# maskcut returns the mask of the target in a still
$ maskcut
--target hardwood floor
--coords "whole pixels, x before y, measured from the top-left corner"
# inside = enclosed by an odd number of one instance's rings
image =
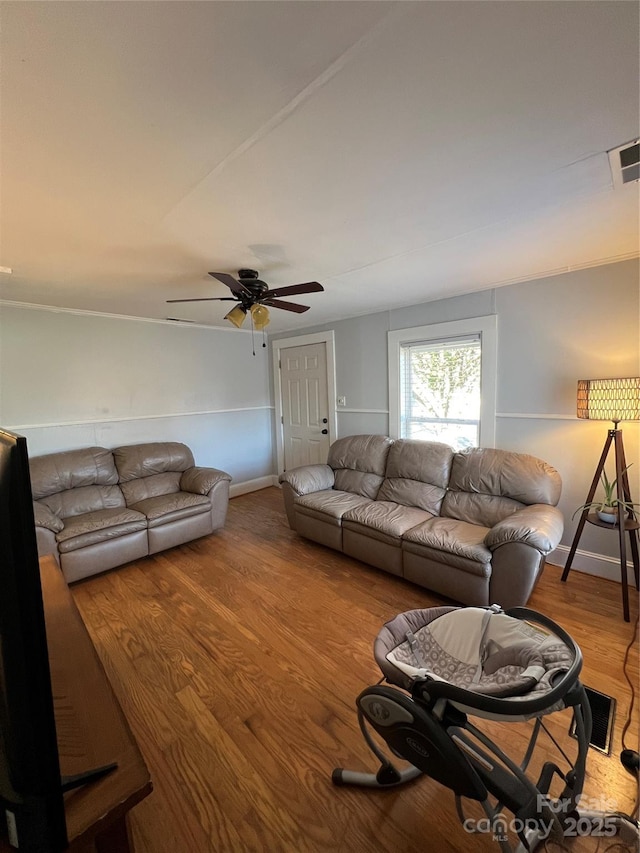
[[[287,526],[280,490],[272,488],[232,499],[225,531],[73,585],[73,594],[150,768],[155,791],[130,814],[136,853],[225,853],[229,851],[335,851],[339,853],[498,850],[488,835],[467,835],[457,819],[453,794],[427,777],[396,790],[380,791],[333,787],[330,774],[335,766],[374,771],[377,763],[361,739],[354,704],[358,692],[380,679],[371,644],[384,622],[406,609],[439,605],[443,600],[425,590],[296,536]],[[562,624],[581,646],[585,659],[582,682],[616,698],[618,704],[611,758],[591,750],[585,792],[590,799],[629,813],[636,798],[635,780],[618,762],[623,726],[629,710],[631,693],[621,665],[638,616],[637,595],[632,595],[632,624],[623,622],[619,585],[572,571],[567,584],[560,583],[560,569],[548,566],[529,604]],[[485,729],[512,757],[520,758],[529,724],[491,723]],[[570,752],[576,743],[567,736],[570,717],[564,712],[546,718],[554,734]],[[638,749],[637,702],[625,746]],[[578,838],[565,849],[596,851],[598,840]],[[637,642],[631,650],[629,672],[634,685],[638,683]],[[600,851],[607,849],[612,839],[602,838]],[[549,842],[549,852],[564,849]]]

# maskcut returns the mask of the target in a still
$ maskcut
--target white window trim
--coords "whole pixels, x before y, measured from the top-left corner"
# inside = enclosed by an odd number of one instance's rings
[[[400,433],[401,393],[400,370],[402,345],[464,335],[480,335],[482,351],[481,372],[481,403],[479,443],[481,447],[495,448],[496,414],[497,354],[497,315],[488,315],[480,317],[434,324],[388,332],[389,434],[392,438],[398,438]]]
[[[278,474],[284,472],[284,446],[282,420],[283,414],[281,376],[279,367],[282,349],[325,342],[326,351],[327,371],[328,419],[329,443],[333,443],[337,437],[336,376],[335,343],[334,330],[327,331],[272,340],[272,370],[274,390],[275,416],[276,459]]]

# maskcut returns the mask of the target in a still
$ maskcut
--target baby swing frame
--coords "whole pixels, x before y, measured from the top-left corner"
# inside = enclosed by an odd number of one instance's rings
[[[592,720],[588,698],[579,678],[583,657],[577,644],[561,627],[545,616],[527,608],[514,608],[504,613],[496,606],[487,609],[486,621],[494,612],[525,622],[530,626],[539,626],[566,646],[572,660],[567,669],[556,671],[547,689],[531,697],[486,695],[425,673],[407,678],[406,673],[397,673],[380,654],[380,636],[385,635],[387,652],[390,644],[388,628],[406,616],[435,613],[436,609],[405,613],[385,625],[376,642],[376,657],[385,675],[378,684],[364,689],[356,701],[360,728],[366,743],[381,764],[376,774],[336,768],[331,776],[335,785],[352,785],[382,789],[398,787],[425,774],[451,789],[455,794],[457,813],[465,830],[490,832],[503,853],[530,853],[549,836],[556,838],[571,834],[617,836],[621,841],[632,842],[639,837],[637,825],[629,816],[579,809],[584,783]],[[573,711],[578,754],[573,762],[560,750],[570,767],[564,771],[553,761],[545,761],[535,782],[526,775],[546,715],[569,707]],[[501,722],[535,720],[523,761],[518,764],[471,721],[469,715]],[[461,801],[466,798],[478,801],[487,819],[483,822],[466,819]],[[399,770],[373,739],[371,728],[385,741],[393,754],[409,762],[409,767]],[[562,791],[554,797],[549,793],[555,776],[561,780]],[[442,611],[475,610],[479,608],[438,608]],[[519,841],[515,849],[509,840],[515,833]],[[407,635],[413,646],[414,638],[410,631]],[[514,816],[507,820],[505,809]]]

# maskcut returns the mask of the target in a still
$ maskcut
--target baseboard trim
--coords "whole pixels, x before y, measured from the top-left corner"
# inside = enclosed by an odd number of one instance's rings
[[[580,572],[608,579],[621,583],[620,563],[619,559],[600,554],[578,549],[575,554],[571,569]],[[547,561],[564,569],[571,548],[561,545],[547,556]],[[627,566],[629,582],[633,583],[633,563],[627,560]]]
[[[278,478],[274,474],[239,483],[231,483],[229,491],[230,499],[247,493],[278,485]]]

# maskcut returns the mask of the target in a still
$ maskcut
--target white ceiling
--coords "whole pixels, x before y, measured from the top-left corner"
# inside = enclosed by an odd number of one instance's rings
[[[389,2],[56,2],[2,2],[0,264],[13,269],[13,275],[0,274],[0,299],[152,318],[176,316],[222,327],[229,302],[166,306],[168,298],[230,295],[206,272],[256,268],[271,287],[318,279],[327,292],[294,298],[312,307],[304,316],[272,309],[270,331],[281,331],[638,255],[638,184],[613,191],[607,150],[639,136],[638,4],[634,2]]]

